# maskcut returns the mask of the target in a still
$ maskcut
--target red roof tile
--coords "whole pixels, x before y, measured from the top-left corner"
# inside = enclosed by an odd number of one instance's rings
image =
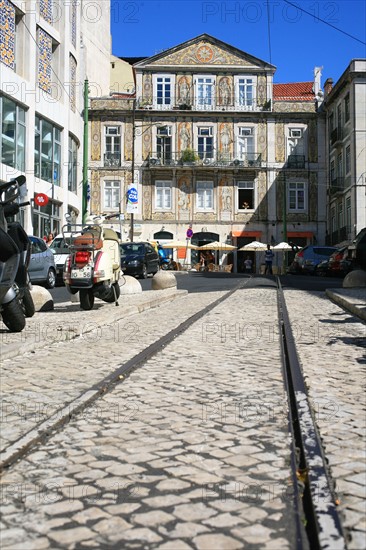
[[[274,101],[282,101],[286,100],[297,101],[313,101],[315,97],[313,90],[313,82],[296,82],[298,83],[275,84],[273,86]]]

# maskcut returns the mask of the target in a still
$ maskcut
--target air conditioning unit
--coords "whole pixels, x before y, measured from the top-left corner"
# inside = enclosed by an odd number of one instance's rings
[[[209,158],[205,158],[203,161],[204,166],[205,165],[209,165],[213,163],[213,159]]]

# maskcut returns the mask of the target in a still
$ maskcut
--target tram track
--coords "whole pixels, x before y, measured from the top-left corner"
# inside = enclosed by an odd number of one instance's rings
[[[337,509],[336,497],[323,452],[320,438],[307,396],[307,391],[301,371],[282,288],[277,277],[277,299],[284,382],[288,399],[289,410],[288,425],[291,436],[291,464],[293,488],[293,504],[295,511],[297,549],[328,549],[335,550],[346,548],[345,542]],[[196,322],[245,286],[247,279],[219,298],[200,310],[116,369],[99,382],[91,386],[76,399],[66,405],[46,421],[40,424],[5,450],[0,467],[5,471],[13,464],[25,457],[38,445],[68,424],[77,415],[125,380],[135,371],[160,352]]]
[[[319,432],[308,399],[307,390],[300,365],[297,353],[283,291],[279,278],[277,276],[277,289],[278,307],[284,380],[289,403],[289,429],[291,433],[292,449],[291,457],[295,505],[297,509],[297,524],[298,548],[307,548],[304,539],[304,530],[300,520],[301,511],[298,505],[300,498],[302,502],[303,521],[310,549],[315,550],[327,548],[334,550],[346,549],[346,545],[337,508],[337,499],[332,481],[328,470]]]

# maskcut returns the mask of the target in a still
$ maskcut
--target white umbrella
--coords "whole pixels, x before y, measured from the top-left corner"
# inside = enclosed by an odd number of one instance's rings
[[[213,241],[215,242],[208,243],[202,246],[198,247],[199,250],[214,250],[229,251],[236,250],[237,247],[225,243],[221,243],[217,241]]]
[[[267,245],[258,241],[254,241],[252,242],[247,244],[240,248],[239,251],[263,251],[267,249]]]
[[[195,245],[193,245],[186,241],[175,241],[173,240],[170,242],[161,243],[162,248],[166,249],[173,248],[178,248],[176,249],[182,248],[186,248],[195,250],[200,248],[199,247]]]
[[[292,248],[289,244],[285,242],[281,242],[273,247],[273,250],[276,251],[281,251],[292,250]]]

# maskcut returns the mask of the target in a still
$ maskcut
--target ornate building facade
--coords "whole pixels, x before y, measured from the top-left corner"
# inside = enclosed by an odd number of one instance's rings
[[[96,98],[91,101],[91,212],[124,213],[123,240],[130,236],[130,217],[126,210],[126,191],[133,180],[139,194],[138,210],[134,215],[134,240],[185,240],[188,227],[193,226],[192,243],[201,245],[211,241],[227,242],[239,247],[254,240],[272,243],[288,240],[302,246],[313,242],[324,243],[326,227],[326,170],[324,152],[324,117],[319,116],[317,91],[320,87],[320,71],[316,73],[315,81],[283,85],[272,83],[276,67],[208,35],[202,35],[149,58],[137,60],[133,66],[136,85],[135,95],[116,94],[108,98]],[[241,252],[233,258],[237,270],[241,269]]]

